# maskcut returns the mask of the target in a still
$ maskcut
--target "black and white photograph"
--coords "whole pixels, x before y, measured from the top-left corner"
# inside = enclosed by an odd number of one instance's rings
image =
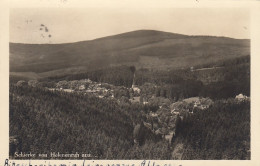
[[[141,160],[147,159],[152,160],[251,160],[251,68],[250,10],[246,8],[176,8],[170,6],[166,8],[42,8],[10,8],[9,13],[9,158],[19,160]]]

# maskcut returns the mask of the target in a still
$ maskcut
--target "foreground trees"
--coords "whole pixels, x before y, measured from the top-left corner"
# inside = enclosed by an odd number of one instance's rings
[[[20,152],[45,153],[50,154],[50,152],[71,153],[87,153],[91,154],[92,158],[105,159],[141,159],[142,157],[156,159],[169,159],[170,153],[167,143],[162,140],[157,140],[151,139],[155,136],[146,137],[142,147],[134,145],[133,132],[134,128],[133,121],[139,121],[143,118],[139,111],[133,111],[134,107],[120,106],[113,100],[100,99],[89,95],[76,94],[61,92],[52,92],[45,89],[26,86],[18,86],[10,85],[10,136],[15,138],[17,142],[13,141],[10,145],[10,156],[13,156],[15,152]],[[153,145],[155,152],[151,154],[148,149]]]
[[[232,99],[222,100],[215,102],[213,106],[208,109],[203,111],[199,111],[192,115],[185,116],[183,120],[178,120],[176,127],[176,134],[173,140],[175,146],[180,143],[184,144],[184,148],[183,159],[250,159],[250,101],[245,101],[239,102],[238,100]]]

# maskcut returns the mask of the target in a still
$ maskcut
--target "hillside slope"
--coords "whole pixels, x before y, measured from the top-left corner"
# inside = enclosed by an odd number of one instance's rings
[[[73,43],[59,44],[26,44],[10,43],[10,71],[21,72],[34,72],[38,73],[56,70],[72,68],[80,68],[86,70],[101,68],[110,66],[125,65],[134,65],[138,68],[148,68],[163,69],[182,68],[216,62],[237,57],[248,56],[250,53],[250,40],[244,39],[235,39],[223,37],[201,36],[190,36],[165,32],[149,30],[140,30],[97,39],[89,41],[85,41]]]
[[[90,159],[142,159],[146,158],[161,159],[169,159],[170,153],[166,142],[151,133],[149,137],[145,138],[143,146],[135,146],[133,138],[134,122],[140,121],[143,117],[134,107],[120,106],[113,100],[100,99],[89,94],[71,93],[67,93],[56,91],[52,91],[42,88],[33,88],[29,86],[16,86],[12,84],[10,86],[10,137],[17,141],[10,142],[10,150],[9,152],[10,158],[22,159],[14,155],[15,152],[32,153],[44,153],[48,154],[48,159],[76,159],[71,158],[51,157],[49,154],[55,150],[56,153],[67,154],[77,153],[82,154],[90,154]],[[35,158],[42,159],[40,156]],[[83,159],[81,156],[77,159]],[[145,130],[147,135],[149,133]]]

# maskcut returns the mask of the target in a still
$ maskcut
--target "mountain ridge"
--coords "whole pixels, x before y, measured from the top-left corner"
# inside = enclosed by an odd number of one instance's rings
[[[38,73],[61,69],[80,67],[85,67],[86,70],[105,67],[121,65],[133,65],[139,68],[154,68],[158,70],[172,68],[181,68],[215,62],[222,60],[244,56],[248,56],[250,53],[250,39],[236,39],[225,37],[203,36],[191,36],[160,31],[150,30],[136,30],[138,31],[133,31],[91,40],[62,44],[32,44],[10,43],[10,71],[19,72],[34,72]]]
[[[230,37],[226,36],[219,36],[203,35],[189,35],[177,33],[168,32],[156,30],[144,29],[139,29],[141,30],[136,30],[127,32],[119,33],[120,34],[110,35],[101,37],[93,38],[95,39],[85,40],[77,41],[73,42],[61,43],[29,43],[13,42],[8,42],[11,44],[17,44],[34,45],[58,45],[69,44],[85,42],[96,40],[98,40],[106,38],[120,36],[129,34],[137,32],[158,32],[174,35],[176,35],[188,37],[210,37],[221,38],[225,38],[239,40],[249,40],[251,39],[242,38],[244,39]]]

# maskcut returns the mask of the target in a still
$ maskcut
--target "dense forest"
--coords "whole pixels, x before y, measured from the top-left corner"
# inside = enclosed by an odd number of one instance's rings
[[[140,159],[144,158],[159,159],[170,159],[170,149],[167,143],[159,137],[146,130],[146,137],[142,136],[143,146],[134,145],[133,131],[134,133],[134,124],[140,124],[142,117],[141,112],[134,110],[135,107],[118,106],[117,103],[111,100],[104,100],[88,95],[59,92],[54,92],[41,88],[34,88],[27,86],[18,86],[10,85],[10,136],[13,136],[19,140],[10,144],[10,156],[13,156],[15,152],[49,153],[53,151],[67,153],[88,153],[92,155],[92,158],[103,159]]]
[[[229,99],[227,100],[222,100],[216,101],[212,107],[207,110],[203,111],[199,111],[192,115],[184,116],[184,120],[179,120],[176,126],[176,134],[173,140],[175,146],[180,143],[184,144],[184,151],[182,159],[244,159],[250,159],[250,103],[247,101],[239,103],[233,99]]]
[[[133,66],[115,66],[117,67],[112,67],[95,70],[94,70],[87,72],[80,73],[68,75],[62,75],[49,77],[40,79],[42,81],[48,81],[46,82],[55,81],[65,80],[69,81],[74,80],[86,79],[87,78],[97,82],[104,82],[119,86],[131,87],[131,86],[133,82],[133,78],[135,70],[135,67]]]
[[[216,100],[214,104],[209,108],[205,110],[194,110],[194,114],[185,114],[184,118],[177,117],[175,134],[172,140],[172,145],[168,144],[162,137],[154,134],[143,127],[140,131],[136,131],[136,126],[142,126],[144,120],[149,121],[144,114],[148,110],[153,110],[148,106],[126,104],[119,104],[112,100],[108,100],[100,99],[90,95],[85,95],[74,93],[68,93],[56,91],[52,92],[43,88],[34,88],[26,85],[22,86],[10,85],[10,136],[17,138],[17,142],[10,143],[10,156],[13,156],[15,152],[49,153],[55,151],[66,153],[88,153],[92,155],[92,158],[101,159],[175,159],[175,154],[171,152],[177,144],[183,144],[183,152],[182,157],[177,159],[250,159],[250,105],[249,101],[240,102],[234,99],[222,100]],[[141,143],[139,145],[134,143],[135,136]]]

